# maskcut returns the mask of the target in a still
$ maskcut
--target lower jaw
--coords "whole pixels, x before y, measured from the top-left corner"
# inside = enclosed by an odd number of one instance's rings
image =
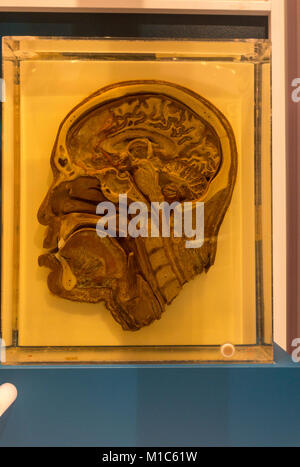
[[[151,288],[147,280],[143,279],[141,275],[134,271],[125,270],[128,266],[128,259],[124,250],[114,238],[114,243],[118,245],[117,249],[122,249],[121,259],[124,263],[124,273],[121,279],[112,279],[112,287],[107,286],[109,278],[105,279],[105,286],[97,280],[91,281],[89,286],[82,286],[83,282],[82,278],[76,276],[73,272],[68,261],[70,258],[72,250],[72,237],[74,241],[76,235],[75,245],[85,244],[84,243],[91,233],[91,229],[83,227],[73,232],[67,239],[59,243],[59,248],[40,257],[39,262],[40,266],[45,266],[51,269],[48,280],[48,284],[51,291],[62,298],[82,302],[96,303],[104,300],[107,307],[116,321],[121,325],[124,330],[136,331],[160,318],[164,308],[159,302],[154,292]],[[97,244],[102,240],[97,236],[93,240]],[[128,287],[128,282],[131,276],[133,279],[133,284]],[[92,241],[86,247],[93,248],[93,242]],[[73,248],[74,253],[73,262],[76,254],[76,248]],[[125,290],[125,294],[121,293],[121,287]],[[116,264],[119,260],[115,258]],[[86,236],[81,234],[86,232]],[[134,296],[131,295],[134,290]]]

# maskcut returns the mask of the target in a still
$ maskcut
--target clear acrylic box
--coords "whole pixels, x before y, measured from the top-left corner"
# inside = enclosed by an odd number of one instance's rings
[[[6,347],[5,364],[31,363],[258,362],[272,362],[272,276],[270,42],[265,40],[201,41],[177,40],[131,40],[24,37],[4,37],[3,42],[3,73],[6,89],[6,99],[3,105],[3,176],[2,303],[1,319],[2,341]],[[87,263],[84,282],[69,256],[63,256],[64,242],[51,247],[52,259],[59,269],[49,290],[47,283],[50,268],[38,266],[38,258],[48,252],[43,246],[47,228],[38,221],[37,214],[46,194],[60,183],[95,172],[95,177],[111,163],[113,168],[112,187],[125,175],[143,196],[157,183],[165,200],[191,200],[190,187],[205,207],[205,245],[194,254],[178,253],[174,243],[163,240],[156,271],[146,239],[115,240],[105,246],[104,261],[94,243],[91,224],[84,232],[73,232],[73,238],[82,239],[68,249],[85,248]],[[91,265],[100,258],[108,272],[113,261],[126,261],[121,274],[103,276],[91,287]],[[164,289],[157,271],[165,270],[161,260],[165,254],[171,275],[178,266],[176,292]],[[136,147],[144,157],[134,155],[129,169],[116,161],[129,155],[124,153],[125,129],[127,150]],[[85,207],[71,212],[75,215],[97,216],[94,201],[95,214]],[[76,290],[64,285],[66,270],[74,278]],[[111,118],[119,118],[119,131],[111,137]],[[151,159],[155,167],[152,185],[147,188]],[[152,320],[153,304],[158,302],[163,295],[157,318]],[[57,212],[69,213],[67,204],[61,203]],[[182,169],[183,160],[188,166],[187,182],[181,183],[187,171]],[[207,167],[207,159],[212,153],[215,165]],[[102,288],[112,300],[101,301]],[[45,212],[56,212],[51,201]],[[64,132],[65,145],[61,150],[59,145]],[[143,174],[148,173],[139,183],[137,173]],[[134,266],[128,265],[133,250]],[[136,118],[128,121],[126,110]],[[86,186],[91,180],[81,179],[80,183]],[[138,111],[134,106],[133,96],[138,100]],[[146,116],[138,120],[142,107]],[[200,158],[206,171],[201,174]],[[126,298],[122,297],[123,284],[126,289]],[[161,116],[154,115],[160,105]],[[191,160],[198,164],[193,172]],[[86,296],[90,302],[77,300]]]

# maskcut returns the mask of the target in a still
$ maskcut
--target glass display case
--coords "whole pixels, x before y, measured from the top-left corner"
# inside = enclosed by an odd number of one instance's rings
[[[2,303],[1,326],[7,364],[31,363],[272,362],[272,275],[270,43],[266,40],[200,41],[178,40],[131,40],[22,37],[5,37],[3,41],[3,72],[7,97],[3,105],[3,176]]]

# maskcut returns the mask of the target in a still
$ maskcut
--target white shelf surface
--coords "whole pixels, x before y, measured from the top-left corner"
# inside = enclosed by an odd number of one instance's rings
[[[45,0],[0,0],[0,11],[68,11],[89,12],[93,11],[104,12],[125,12],[164,13],[193,13],[230,14],[267,14],[271,11],[272,5],[272,0],[249,0],[247,1],[241,0],[140,0]]]

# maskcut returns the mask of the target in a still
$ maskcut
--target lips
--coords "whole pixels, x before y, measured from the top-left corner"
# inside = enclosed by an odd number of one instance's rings
[[[99,299],[97,300],[97,293],[93,293],[93,289],[104,288],[116,288],[117,282],[126,276],[127,258],[123,249],[115,239],[109,237],[100,239],[97,234],[95,227],[91,227],[91,219],[85,219],[78,224],[74,216],[79,217],[81,214],[75,215],[73,214],[68,216],[63,223],[64,236],[61,237],[56,248],[39,257],[39,265],[49,267],[52,271],[49,276],[48,283],[50,290],[54,293],[65,296],[70,299],[78,300],[78,289],[80,296],[83,289],[92,290],[92,299],[83,301],[100,301],[103,298],[100,292]],[[93,223],[96,224],[96,218]]]

